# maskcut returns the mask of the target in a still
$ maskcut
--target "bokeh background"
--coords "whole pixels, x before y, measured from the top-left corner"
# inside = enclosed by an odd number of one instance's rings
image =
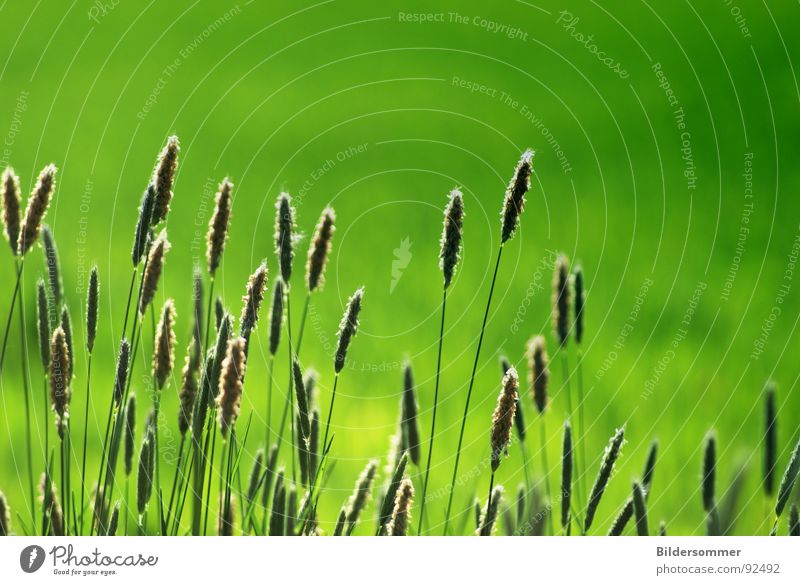
[[[750,534],[768,531],[760,487],[764,382],[778,383],[780,472],[798,435],[797,346],[799,220],[797,154],[799,130],[797,4],[738,0],[714,2],[394,2],[136,2],[83,0],[0,3],[0,128],[3,166],[13,165],[28,193],[41,167],[52,161],[59,167],[57,192],[47,218],[57,238],[68,302],[82,341],[86,281],[92,264],[99,265],[102,319],[94,358],[89,453],[94,478],[131,268],[129,258],[138,202],[166,136],[178,134],[182,147],[168,232],[172,246],[157,302],[173,296],[178,310],[178,365],[191,331],[191,269],[204,261],[204,238],[218,182],[227,175],[236,184],[232,228],[215,289],[238,316],[247,277],[263,258],[277,275],[273,246],[274,199],[282,189],[294,195],[300,230],[309,235],[324,205],[335,206],[338,226],[324,290],[313,298],[301,360],[320,372],[320,401],[325,414],[332,384],[332,345],[347,298],[357,286],[366,286],[362,325],[340,384],[334,420],[336,466],[321,499],[321,525],[329,530],[367,459],[385,459],[398,421],[403,359],[411,360],[417,380],[423,437],[430,425],[441,291],[437,252],[447,191],[461,185],[467,210],[463,259],[449,297],[438,428],[430,491],[435,495],[449,483],[465,394],[499,238],[499,215],[505,186],[523,149],[536,150],[533,185],[517,237],[506,246],[473,396],[455,508],[469,531],[473,496],[486,497],[489,422],[499,388],[501,353],[523,367],[524,343],[542,332],[554,350],[550,321],[550,285],[554,253],[562,251],[583,266],[588,284],[584,353],[586,447],[591,483],[608,437],[624,423],[628,440],[594,526],[604,534],[642,468],[650,440],[658,437],[661,448],[650,505],[651,525],[663,519],[672,535],[706,532],[699,487],[703,437],[713,428],[719,443],[718,491],[723,494],[740,468],[746,469],[736,532]],[[15,318],[0,394],[0,487],[23,518],[28,518],[18,331]],[[268,354],[265,318],[255,338],[241,410],[254,421],[243,464],[248,472],[256,447],[263,446]],[[35,280],[45,269],[38,248],[26,265],[25,287],[36,437],[43,433],[41,369],[35,357]],[[553,363],[547,450],[551,462],[558,461],[565,404],[559,359]],[[520,449],[514,444],[496,479],[512,493],[523,479]],[[76,354],[72,428],[83,422],[86,355]],[[13,256],[0,251],[0,311],[6,316],[13,284]],[[306,240],[300,241],[292,303],[295,324],[299,319]],[[427,506],[431,528],[440,531],[446,498],[433,498]],[[526,444],[532,469],[541,474],[538,434],[534,426]],[[286,340],[275,369],[276,393],[286,394]],[[165,413],[177,412],[176,378],[162,399]],[[143,395],[148,368],[139,360],[132,388]],[[525,393],[522,405],[533,422],[533,404]],[[161,433],[176,433],[175,416]],[[33,463],[44,465],[40,446]],[[373,532],[370,520],[358,532]],[[140,399],[140,421],[148,406]]]

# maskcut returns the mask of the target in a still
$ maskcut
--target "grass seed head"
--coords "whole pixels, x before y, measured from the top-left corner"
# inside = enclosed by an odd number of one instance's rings
[[[360,287],[349,299],[347,308],[340,323],[338,333],[338,340],[334,363],[335,367],[335,372],[338,374],[344,367],[348,350],[352,339],[356,335],[359,324],[359,315],[361,310],[364,291],[364,287]]]
[[[642,485],[638,482],[634,482],[632,490],[633,492],[632,498],[635,517],[635,523],[638,536],[648,536],[649,534],[646,504],[645,491]]]
[[[241,337],[232,339],[228,342],[226,354],[221,366],[219,386],[219,393],[216,401],[219,412],[220,431],[223,438],[227,439],[230,430],[238,418],[242,393],[242,380],[244,376],[246,364],[245,357],[245,340]]]
[[[408,477],[402,480],[396,494],[391,519],[387,526],[386,531],[389,536],[403,536],[407,535],[410,519],[411,508],[413,503],[414,489],[412,482]]]
[[[125,412],[124,443],[124,463],[126,476],[130,476],[133,468],[133,463],[135,447],[136,411],[136,397],[134,393],[129,394]]]
[[[522,155],[506,191],[502,215],[502,244],[514,237],[520,217],[525,205],[525,195],[530,187],[530,179],[532,172],[533,151],[528,148]]]
[[[602,462],[589,496],[584,522],[584,532],[588,532],[591,526],[599,504],[602,498],[604,492],[610,480],[615,463],[619,456],[624,440],[624,428],[619,428],[615,433],[610,440],[605,450]]]
[[[569,525],[570,519],[570,509],[572,489],[573,455],[572,432],[570,422],[565,420],[564,427],[564,432],[562,450],[562,471],[561,494],[562,498],[561,507],[561,524],[564,529]]]
[[[404,368],[404,385],[402,405],[402,423],[404,430],[403,434],[406,440],[406,445],[403,447],[408,450],[409,456],[414,465],[419,465],[421,453],[420,442],[420,436],[418,424],[418,408],[416,397],[415,388],[411,364],[407,362]]]
[[[129,358],[130,352],[130,346],[126,338],[121,341],[117,362],[114,390],[114,399],[116,404],[119,405],[123,398],[125,392],[128,373]]]
[[[529,384],[533,401],[536,406],[538,412],[542,414],[547,406],[549,375],[549,358],[544,337],[540,335],[530,339],[527,348],[528,374]]]
[[[142,290],[139,309],[140,314],[144,315],[146,309],[153,300],[157,291],[164,265],[166,253],[169,251],[170,247],[166,234],[166,230],[162,230],[151,247],[147,262],[147,267],[143,277]]]
[[[3,492],[0,490],[0,536],[7,536],[11,534],[11,515],[9,506],[6,498]]]
[[[246,498],[248,503],[253,501],[258,492],[264,471],[264,460],[265,454],[263,449],[258,449],[255,457],[248,484],[248,488],[246,494]]]
[[[562,254],[557,257],[553,280],[553,330],[561,346],[565,345],[568,339],[569,331],[569,310],[570,298],[569,275],[569,262],[565,255]]]
[[[68,362],[67,379],[68,383],[71,383],[73,377],[74,367],[74,350],[71,319],[69,313],[68,308],[65,304],[62,308],[60,318],[60,325],[64,331],[66,344],[68,351]]]
[[[174,326],[176,315],[172,299],[167,299],[162,309],[155,340],[155,348],[153,360],[153,374],[156,380],[158,390],[163,389],[166,384],[174,366],[174,348],[176,340],[174,332]]]
[[[152,495],[154,473],[155,453],[154,436],[152,427],[148,427],[145,433],[140,450],[137,480],[137,510],[140,515],[144,514]]]
[[[310,433],[310,422],[306,391],[305,390],[302,371],[298,361],[295,357],[293,361],[293,371],[295,394],[295,398],[297,403],[298,415],[300,426],[299,430],[300,434],[301,443],[307,443]]]
[[[178,420],[180,434],[184,436],[191,426],[192,416],[195,401],[198,391],[198,380],[201,364],[200,353],[197,347],[197,342],[193,336],[188,346],[184,365],[181,376],[181,384],[179,392],[179,398],[180,406]]]
[[[48,378],[50,385],[50,396],[51,406],[56,415],[56,424],[59,436],[63,440],[65,431],[69,416],[70,389],[69,384],[69,352],[63,327],[59,326],[54,332],[51,340],[50,353],[51,357]]]
[[[193,321],[192,334],[196,342],[195,348],[198,352],[202,352],[203,342],[202,333],[203,329],[204,311],[203,295],[204,291],[203,282],[203,276],[201,270],[196,266],[193,271],[192,297],[193,305]]]
[[[90,273],[87,295],[86,316],[86,346],[89,353],[92,353],[96,337],[98,319],[99,291],[98,270],[96,264],[92,269]]]
[[[309,249],[306,270],[306,277],[308,289],[311,292],[323,286],[324,282],[324,274],[327,262],[332,246],[332,238],[335,231],[335,211],[330,207],[326,207],[323,211],[315,229],[314,235]]]
[[[463,196],[460,190],[454,189],[450,192],[448,204],[445,209],[443,231],[440,243],[440,266],[444,279],[444,287],[448,288],[456,271],[461,254],[462,246],[462,236],[464,212]]]
[[[167,218],[173,193],[173,187],[178,161],[180,147],[178,137],[173,135],[168,138],[167,143],[159,154],[153,173],[152,181],[155,191],[155,196],[150,225],[155,226]]]
[[[479,528],[477,532],[479,536],[491,536],[495,526],[501,502],[504,492],[503,485],[495,486],[490,495],[490,500],[481,512],[481,520]]]
[[[209,274],[214,275],[219,265],[223,253],[227,238],[231,214],[233,185],[226,177],[220,185],[216,195],[215,208],[209,224],[209,228],[207,234],[207,262]]]
[[[41,171],[27,204],[25,215],[20,226],[17,251],[20,256],[24,256],[30,249],[36,241],[41,229],[42,222],[49,206],[55,186],[55,175],[57,170],[54,164],[49,164]]]
[[[273,357],[278,350],[284,319],[285,289],[282,279],[279,277],[275,279],[273,294],[270,322],[270,342],[269,347],[270,353]]]
[[[511,430],[514,419],[519,385],[518,376],[515,368],[511,367],[503,376],[502,385],[492,419],[491,438],[491,464],[493,473],[499,467],[501,459],[501,453],[507,453],[507,447],[511,440]]]
[[[21,213],[21,206],[20,199],[21,191],[18,178],[12,168],[8,167],[3,171],[0,187],[2,194],[2,218],[4,229],[4,234],[11,248],[13,256],[17,254],[20,229]]]
[[[266,260],[259,265],[255,271],[249,278],[246,289],[246,293],[242,298],[244,303],[240,319],[240,329],[241,335],[248,343],[251,334],[258,320],[260,308],[266,288],[267,276],[267,269]]]
[[[715,491],[716,469],[716,440],[713,434],[709,433],[706,438],[703,463],[702,488],[703,508],[708,514],[715,506]]]
[[[143,195],[139,207],[139,213],[134,236],[134,240],[132,248],[132,262],[134,267],[138,266],[146,250],[155,200],[156,193],[154,185],[150,184]]]
[[[42,224],[41,231],[45,264],[47,271],[50,295],[56,307],[61,306],[62,296],[62,283],[59,257],[55,239],[52,232],[47,224]]]
[[[279,260],[281,276],[287,284],[290,282],[291,277],[294,254],[295,233],[296,229],[295,220],[295,211],[291,203],[291,198],[288,193],[282,192],[279,196],[276,203],[275,236],[275,251]]]
[[[118,530],[120,511],[121,505],[119,501],[117,501],[114,506],[109,522],[107,532],[107,536],[116,536],[117,528]]]
[[[378,460],[372,459],[367,464],[357,479],[354,490],[348,501],[346,509],[347,530],[348,534],[352,532],[361,514],[366,507],[378,468]]]
[[[48,471],[45,471],[41,476],[39,484],[39,491],[43,514],[42,517],[42,534],[49,536],[65,536],[63,511],[58,498],[58,491]]]
[[[767,496],[772,496],[774,492],[778,445],[777,436],[777,417],[776,388],[774,383],[768,382],[765,389],[764,432],[764,458],[763,477],[764,489]]]
[[[49,368],[50,360],[50,344],[51,338],[50,331],[49,308],[46,290],[46,286],[43,280],[39,279],[37,283],[37,322],[40,356],[42,364],[45,369]]]
[[[583,333],[583,326],[585,298],[583,270],[581,266],[576,266],[573,272],[574,306],[575,328],[575,340],[579,345],[582,341]]]

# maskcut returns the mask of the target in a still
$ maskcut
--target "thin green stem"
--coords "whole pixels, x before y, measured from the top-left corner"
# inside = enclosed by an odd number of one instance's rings
[[[296,354],[299,360],[300,349],[302,344],[305,325],[311,297],[311,292],[308,290],[305,298],[303,311],[301,317],[296,347]]]
[[[182,434],[179,449],[179,450],[171,491],[166,517],[166,524],[169,525],[176,491],[178,488],[178,483],[179,473],[181,470],[183,455],[185,445],[186,435]]]
[[[5,354],[10,330],[11,322],[14,311],[16,300],[20,290],[21,281],[21,277],[24,265],[24,256],[21,260],[17,260],[16,263],[17,269],[16,280],[8,315],[6,322],[6,326],[2,346],[2,350],[0,350],[0,374],[2,374]]]
[[[441,317],[438,346],[437,364],[435,382],[435,387],[430,437],[423,486],[419,524],[417,534],[423,535],[423,524],[429,476],[432,458],[435,435],[436,419],[438,403],[440,379],[444,329],[446,309],[447,292],[447,288],[443,287],[443,293]]]
[[[555,535],[553,519],[554,509],[554,505],[551,494],[549,475],[550,469],[547,456],[547,446],[546,417],[546,412],[542,412],[539,417],[540,419],[540,430],[541,448],[543,471],[543,476],[545,484],[545,490],[548,502],[549,509],[548,518],[549,529],[551,535]]]
[[[578,448],[576,451],[580,457],[577,464],[582,499],[587,496],[586,479],[585,433],[584,405],[585,399],[584,395],[583,374],[583,369],[582,365],[583,359],[582,351],[578,347],[577,360],[577,377],[578,399],[578,430],[575,434],[575,440]]]
[[[324,450],[328,443],[328,438],[330,425],[333,411],[336,394],[338,383],[339,375],[340,374],[336,373],[334,379],[334,384],[327,418],[326,423],[324,437],[322,444]]]
[[[82,464],[81,467],[81,487],[80,512],[79,534],[83,534],[84,518],[84,508],[86,485],[85,479],[86,473],[87,434],[88,428],[88,420],[90,397],[91,371],[92,359],[92,353],[90,352],[88,358],[87,374],[86,397],[83,436]]]
[[[207,535],[207,529],[210,499],[210,495],[212,480],[214,455],[215,451],[217,431],[214,423],[213,410],[210,414],[210,418],[208,434],[211,436],[211,448],[210,455],[207,460],[208,464],[208,477],[206,489],[206,502],[203,523],[203,535]]]
[[[491,506],[491,501],[495,478],[495,471],[493,470],[490,477],[490,481],[487,499],[485,516],[482,523],[481,530],[481,536],[491,536],[491,532],[484,533],[487,527],[486,524],[488,520],[488,517]]]
[[[457,478],[464,433],[469,412],[469,407],[479,360],[487,322],[503,249],[502,243],[499,248],[489,293],[481,328],[470,380],[461,425],[452,479],[451,481],[444,527],[444,535],[447,535],[453,500]]]
[[[211,328],[210,326],[211,312],[213,301],[213,295],[214,289],[215,279],[214,275],[210,275],[209,290],[209,295],[207,305],[205,328],[205,333],[203,355],[205,355],[208,349],[209,337],[210,332]]]
[[[135,281],[138,269],[138,263],[133,269],[130,282],[126,307],[123,326],[122,335],[123,339],[127,330],[128,319],[129,319],[130,308]]]
[[[271,419],[272,403],[273,385],[274,363],[275,359],[274,355],[271,355],[268,368],[268,390],[267,395],[266,418],[266,431],[265,454],[268,452],[270,443],[271,433]]]
[[[292,363],[293,357],[291,317],[291,307],[290,303],[291,295],[291,287],[287,285],[287,291],[286,295],[287,305],[287,325],[289,352],[288,361],[289,369],[288,398],[290,406],[291,451],[291,458],[292,480],[296,484],[296,469],[295,462],[296,438],[294,420],[295,422],[294,409],[294,384]]]

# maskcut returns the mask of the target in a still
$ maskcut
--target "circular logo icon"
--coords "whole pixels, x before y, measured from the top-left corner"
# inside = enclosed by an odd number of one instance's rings
[[[44,549],[37,545],[30,545],[23,549],[20,555],[20,565],[22,570],[27,573],[33,573],[39,570],[42,566],[46,557]]]

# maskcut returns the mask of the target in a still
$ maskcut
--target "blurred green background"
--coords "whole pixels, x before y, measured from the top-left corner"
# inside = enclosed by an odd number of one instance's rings
[[[67,298],[81,342],[87,273],[96,262],[101,281],[101,321],[94,359],[89,457],[95,475],[131,268],[129,259],[138,202],[166,136],[178,134],[182,147],[168,231],[172,246],[156,303],[173,296],[178,310],[178,367],[191,331],[192,264],[204,264],[204,238],[218,182],[227,175],[236,184],[231,233],[215,288],[238,317],[248,275],[266,257],[272,279],[278,272],[273,250],[274,199],[282,189],[294,195],[300,230],[309,235],[324,205],[335,206],[338,226],[325,289],[314,296],[301,361],[319,372],[323,416],[331,394],[333,342],[347,297],[361,284],[366,287],[361,326],[340,383],[334,419],[336,466],[321,499],[321,524],[329,532],[360,471],[370,457],[385,460],[398,419],[402,360],[411,359],[417,380],[424,454],[430,425],[441,297],[438,247],[445,196],[455,184],[463,188],[467,213],[463,259],[449,297],[438,426],[428,506],[430,526],[440,532],[469,376],[497,249],[503,191],[525,147],[536,150],[532,188],[517,237],[505,247],[475,387],[454,507],[471,531],[471,499],[486,492],[489,424],[499,388],[501,353],[524,368],[524,343],[542,332],[555,354],[550,322],[550,284],[555,250],[582,264],[588,285],[584,355],[586,449],[591,483],[604,447],[615,428],[625,424],[627,443],[595,522],[595,532],[604,534],[639,474],[651,439],[661,443],[650,507],[651,525],[663,519],[671,535],[706,532],[699,486],[703,437],[715,428],[719,447],[718,492],[725,492],[739,466],[747,467],[736,532],[750,534],[768,531],[760,487],[763,385],[771,377],[779,384],[780,473],[798,436],[796,329],[798,317],[798,106],[796,5],[744,1],[706,3],[480,2],[135,2],[86,1],[0,4],[0,131],[3,135],[3,164],[15,167],[28,194],[40,169],[52,160],[59,168],[56,197],[46,219],[57,237]],[[28,519],[19,333],[15,318],[2,383],[0,406],[0,485],[15,510]],[[242,421],[254,413],[244,471],[263,440],[267,376],[267,318],[262,319],[255,338],[243,400]],[[24,293],[28,324],[36,436],[43,434],[41,368],[35,355],[35,280],[45,269],[37,246],[26,263]],[[558,462],[565,403],[560,359],[553,360],[547,448],[550,462]],[[496,479],[512,494],[523,479],[520,449],[514,444]],[[83,423],[86,357],[78,352],[73,390],[73,430]],[[7,249],[0,253],[0,309],[5,323],[13,280],[13,259]],[[299,243],[292,299],[294,323],[299,320],[307,238]],[[169,424],[160,433],[176,435],[177,375],[162,402]],[[147,361],[138,361],[133,384],[144,420]],[[285,393],[288,372],[284,338],[275,373],[277,395]],[[533,425],[526,444],[533,471],[540,475],[538,429]],[[530,424],[536,417],[527,392],[522,401]],[[40,470],[44,459],[37,437],[34,463]],[[358,532],[372,533],[371,519]]]

